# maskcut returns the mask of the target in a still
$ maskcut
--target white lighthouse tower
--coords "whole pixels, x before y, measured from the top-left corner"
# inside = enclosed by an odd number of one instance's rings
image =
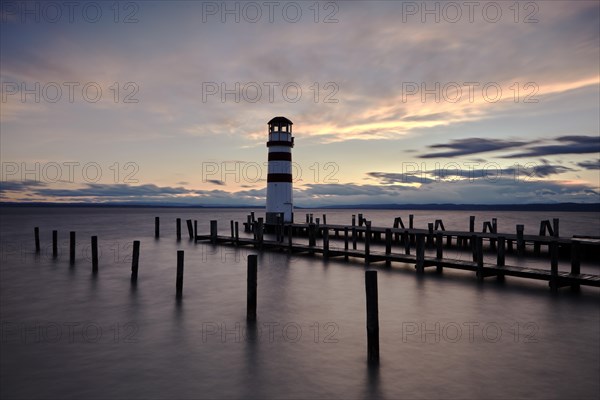
[[[294,145],[294,139],[292,136],[292,123],[289,119],[279,116],[272,119],[268,122],[269,139],[267,143],[268,151],[267,199],[266,208],[266,224],[277,224],[277,217],[283,214],[284,222],[293,222],[292,183],[292,165],[291,150]]]

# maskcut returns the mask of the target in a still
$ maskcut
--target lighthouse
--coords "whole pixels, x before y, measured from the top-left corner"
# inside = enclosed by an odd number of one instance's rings
[[[276,116],[268,122],[268,133],[269,135],[267,144],[268,152],[267,198],[266,209],[266,224],[277,224],[277,217],[283,214],[284,222],[288,223],[293,222],[292,181],[292,164],[291,151],[294,144],[294,139],[292,136],[292,121],[282,116]]]

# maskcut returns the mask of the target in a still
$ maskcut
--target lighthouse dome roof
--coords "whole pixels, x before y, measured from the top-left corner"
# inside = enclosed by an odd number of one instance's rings
[[[281,116],[276,116],[269,121],[268,124],[285,125],[293,125],[292,120],[291,122],[288,118]]]

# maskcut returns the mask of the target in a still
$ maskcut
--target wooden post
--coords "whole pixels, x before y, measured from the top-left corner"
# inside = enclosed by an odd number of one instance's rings
[[[472,258],[473,262],[476,262],[477,260],[477,251],[476,240],[477,236],[475,235],[471,235],[470,244],[471,244]]]
[[[137,240],[133,242],[133,247],[131,275],[131,281],[135,283],[136,282],[137,282],[138,275],[139,259],[140,241]]]
[[[181,239],[181,218],[176,218],[176,237],[177,241],[180,241]]]
[[[541,221],[540,224],[539,232],[539,236],[545,236],[546,230],[546,222],[550,222],[548,221]],[[535,239],[534,244],[534,255],[539,256],[540,254],[540,241]]]
[[[436,234],[436,258],[441,260],[443,257],[443,233],[438,231]]]
[[[93,236],[91,237],[92,257],[92,272],[97,274],[98,270],[98,245],[97,236]]]
[[[322,217],[323,223],[323,225],[327,225],[326,213],[325,215],[324,213]]]
[[[236,246],[239,245],[239,223],[240,222],[236,221],[234,226],[235,228],[235,242]]]
[[[184,250],[177,250],[177,262],[176,285],[176,298],[181,300],[182,296],[183,290],[184,266]]]
[[[409,216],[409,229],[413,229],[414,227],[414,216],[415,215],[411,214]]]
[[[524,232],[524,225],[518,225],[516,226],[517,234],[517,251],[519,256],[523,255],[525,251]]]
[[[251,217],[249,214],[247,217],[247,221],[245,227],[245,232],[251,232],[252,230],[252,222]]]
[[[57,258],[58,254],[58,235],[57,230],[53,230],[52,233],[52,249],[53,258]]]
[[[357,248],[357,235],[356,228],[353,224],[352,231],[352,238],[353,250],[356,250]]]
[[[256,321],[257,295],[257,255],[248,255],[247,260],[247,321]]]
[[[498,238],[497,259],[497,266],[500,267],[504,267],[505,265],[505,237],[503,236],[499,236]],[[498,273],[497,276],[497,280],[502,281],[504,281],[505,277],[505,273]]]
[[[361,227],[362,227],[364,222],[363,215],[364,214],[359,213],[358,216],[358,226]],[[361,238],[363,237],[363,233],[362,230],[360,231],[358,231],[358,237]]]
[[[192,222],[190,219],[186,220],[186,221],[189,237],[190,241],[192,239],[194,239],[194,234],[193,229]]]
[[[474,232],[475,224],[475,216],[470,216],[469,225],[469,232]]]
[[[251,218],[251,222],[255,222],[256,221],[255,218],[255,213],[253,212],[250,213]]]
[[[344,229],[344,249],[346,253],[344,258],[346,259],[344,260],[348,260],[348,254],[347,254],[349,247],[349,240],[348,235],[349,231],[347,226],[345,226]]]
[[[198,235],[198,221],[196,220],[194,220],[194,239],[195,241]]]
[[[446,238],[447,240],[446,246],[447,248],[451,248],[452,244],[452,235],[448,234]]]
[[[159,238],[160,234],[160,221],[159,217],[155,217],[155,238]]]
[[[352,225],[353,227],[356,226],[356,216],[354,213],[352,216]]]
[[[443,233],[438,231],[436,235],[436,248],[437,246],[436,253],[436,258],[441,261],[443,258]],[[440,264],[436,265],[436,271],[438,272],[443,272],[443,268]]]
[[[559,287],[558,280],[558,243],[555,239],[550,244],[551,268],[551,276],[550,280],[549,285],[552,291],[557,291]]]
[[[571,275],[580,275],[580,258],[579,254],[580,248],[580,243],[577,241],[571,240]],[[581,286],[578,284],[572,284],[571,287],[574,290],[578,290]]]
[[[497,218],[492,218],[491,227],[491,231],[493,234],[497,234]],[[497,250],[496,249],[496,242],[498,240],[494,238],[490,238],[490,249],[493,251]]]
[[[433,236],[434,224],[432,223],[428,223],[428,229],[429,233],[427,237],[427,245],[430,249],[433,245]]]
[[[406,255],[410,255],[410,242],[409,235],[407,230],[405,230],[402,235],[405,249],[405,253]]]
[[[553,218],[553,236],[557,238],[559,237],[559,218]]]
[[[385,233],[385,240],[386,246],[385,253],[387,254],[391,254],[392,240],[392,233],[390,228],[386,228]]]
[[[308,231],[309,239],[309,245],[310,247],[314,247],[316,244],[316,237],[315,233],[316,225],[313,223],[309,223],[309,233]]]
[[[306,224],[309,224],[310,222],[309,217],[309,213],[306,213]]]
[[[35,227],[34,230],[35,249],[36,253],[40,253],[40,246],[39,231],[39,227]]]
[[[367,343],[368,363],[379,363],[379,331],[378,308],[378,296],[377,271],[371,270],[367,270],[365,274],[366,304],[367,324]]]
[[[416,269],[418,273],[423,273],[424,271],[424,264],[425,242],[425,235],[423,234],[417,234],[416,237]]]
[[[501,267],[505,266],[505,237],[499,235],[498,240],[497,261],[497,266]]]
[[[310,217],[309,222],[312,224],[314,222],[313,217],[313,213],[310,213]]]
[[[258,232],[257,231],[258,247],[260,249],[262,249],[263,245],[264,237],[264,220],[261,216],[260,218],[258,218],[257,228]]]
[[[76,246],[76,232],[72,231],[70,233],[70,263],[72,266],[75,262]]]
[[[323,254],[324,258],[328,258],[329,256],[329,230],[328,228],[324,228],[323,231],[322,236],[323,234]]]
[[[366,226],[365,241],[365,263],[369,265],[370,259],[370,251],[371,231],[371,222],[369,221],[365,221]]]
[[[210,223],[210,233],[211,239],[210,239],[212,244],[216,244],[217,242],[217,220],[211,220]]]
[[[234,220],[230,220],[230,233],[231,239],[234,239],[235,235]]]
[[[484,275],[483,266],[484,265],[483,258],[483,238],[480,236],[476,238],[476,251],[477,273],[477,278],[480,282],[484,279]]]

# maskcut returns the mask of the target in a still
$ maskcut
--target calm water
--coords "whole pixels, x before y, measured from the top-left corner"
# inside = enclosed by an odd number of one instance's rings
[[[230,218],[243,222],[249,210],[132,209],[1,209],[0,315],[2,324],[0,397],[5,398],[145,398],[273,398],[306,399],[327,398],[504,399],[509,398],[538,399],[564,398],[597,399],[600,395],[600,290],[584,287],[579,295],[564,289],[552,296],[546,282],[534,282],[508,277],[503,285],[491,279],[479,285],[472,273],[447,270],[440,276],[429,270],[422,279],[416,276],[412,265],[394,264],[390,270],[375,263],[379,277],[381,364],[378,370],[366,366],[364,266],[360,260],[346,262],[273,253],[259,254],[258,321],[255,327],[245,325],[246,257],[255,251],[175,241],[175,217],[198,219],[200,233],[208,233],[210,219],[220,220],[220,232],[228,234]],[[593,213],[560,213],[414,211],[417,228],[442,217],[447,229],[468,229],[468,215],[476,215],[478,229],[483,221],[498,217],[499,232],[514,232],[515,223],[525,223],[527,233],[536,233],[541,219],[561,218],[561,235],[598,234],[600,216]],[[175,299],[175,266],[177,249],[185,250],[184,298],[180,304]],[[137,288],[129,282],[131,241],[141,240],[140,270]],[[390,226],[395,216],[402,216],[407,224],[409,211],[364,211],[373,224]],[[99,235],[100,269],[96,278],[91,275],[89,236]],[[68,260],[68,231],[78,231],[77,262],[71,269]],[[329,223],[349,223],[351,211],[327,211]],[[55,261],[51,256],[51,229],[59,229],[60,255]],[[40,226],[43,252],[38,256],[34,255],[33,226]],[[154,216],[161,216],[162,237],[154,240]],[[599,274],[599,266],[587,264],[583,269]],[[547,268],[547,259],[533,262]]]

